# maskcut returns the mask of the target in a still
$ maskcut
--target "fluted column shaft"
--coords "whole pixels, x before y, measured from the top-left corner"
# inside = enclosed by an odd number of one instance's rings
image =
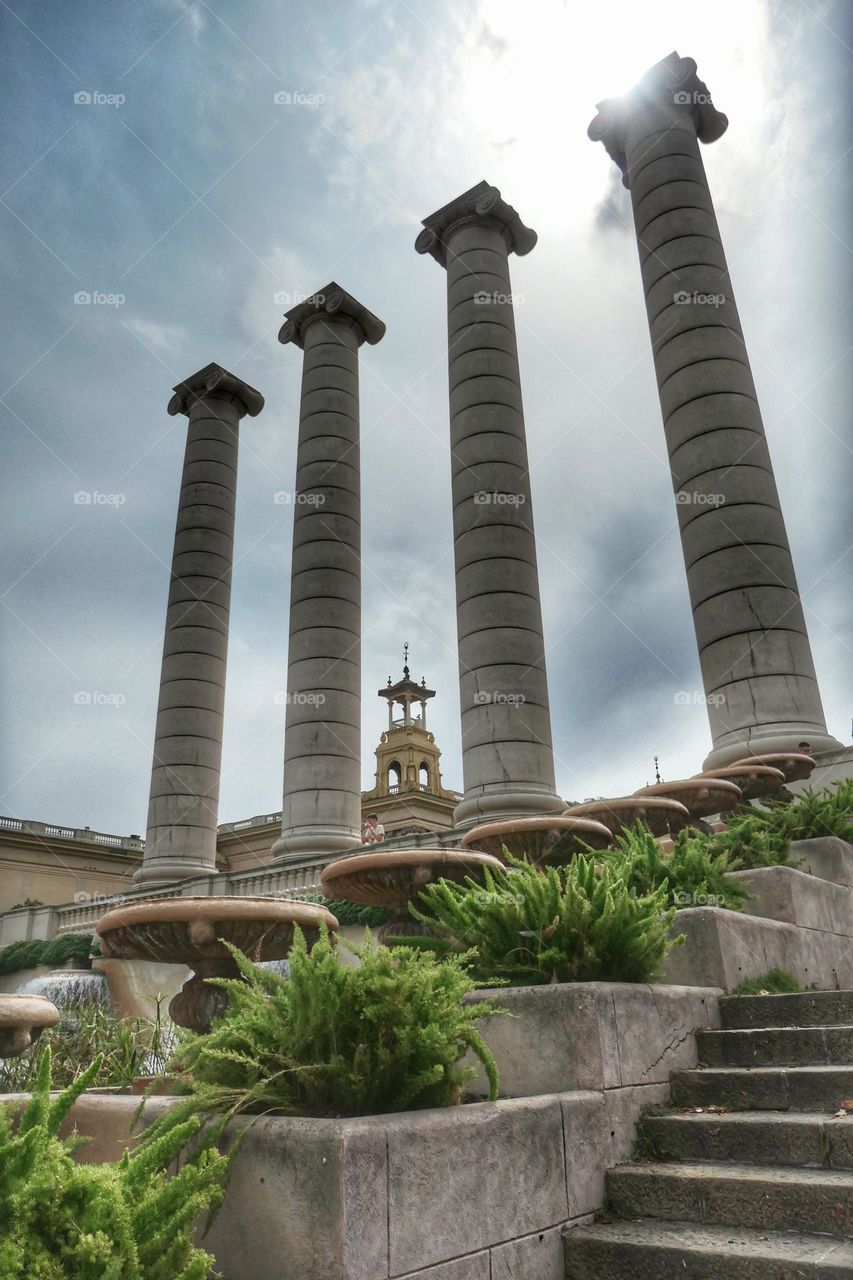
[[[286,714],[282,833],[272,852],[281,858],[339,853],[361,842],[361,546],[358,349],[363,341],[379,342],[385,326],[334,284],[290,312],[280,335],[282,342],[296,342],[304,351],[295,491]]]
[[[550,717],[528,459],[508,257],[510,250],[527,253],[537,240],[495,190],[483,183],[425,221],[416,248],[432,254],[447,270],[451,456],[464,796],[454,813],[455,824],[464,826],[483,818],[539,813],[563,807],[556,795]]]
[[[828,735],[795,574],[742,329],[698,143],[719,138],[727,124],[697,75],[695,62],[673,55],[653,67],[630,95],[602,103],[589,131],[619,164],[630,189],[652,347],[713,744],[707,766],[722,765],[751,752],[789,750],[806,740],[815,751],[841,747]]]
[[[145,856],[136,878],[140,882],[168,881],[215,872],[217,827],[232,568],[239,425],[242,415],[259,413],[264,398],[234,376],[212,364],[177,387],[168,412],[187,414],[189,421],[172,562],[156,726]]]

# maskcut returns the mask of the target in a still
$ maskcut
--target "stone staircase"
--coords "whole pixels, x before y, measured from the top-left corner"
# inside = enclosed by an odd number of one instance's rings
[[[607,1175],[608,1209],[595,1224],[565,1232],[565,1280],[838,1280],[853,1278],[853,1116],[836,1116],[845,1100],[853,1112],[853,991],[758,997],[725,997],[720,1003],[722,1029],[697,1032],[700,1067],[672,1073],[670,1110],[640,1120],[638,1162],[613,1168]]]

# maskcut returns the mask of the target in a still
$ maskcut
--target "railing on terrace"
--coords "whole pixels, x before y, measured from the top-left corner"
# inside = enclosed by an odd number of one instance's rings
[[[111,848],[140,852],[144,851],[145,839],[135,835],[123,836],[95,831],[88,828],[75,828],[32,820],[0,815],[0,831],[89,842]],[[218,834],[227,834],[281,823],[282,816],[280,812],[254,816],[247,819],[219,825]]]
[[[144,851],[144,840],[137,836],[122,836],[94,831],[87,828],[82,829],[25,819],[19,819],[7,816],[0,816],[0,832],[5,831],[22,834],[58,838],[102,845],[106,847],[136,852]]]
[[[94,895],[90,901],[65,904],[56,908],[57,920],[56,933],[79,932],[93,929],[98,920],[108,911],[126,903],[185,896],[234,896],[238,897],[269,896],[298,898],[321,892],[321,873],[329,858],[297,866],[265,867],[233,874],[196,878],[158,889],[130,889],[126,894]]]

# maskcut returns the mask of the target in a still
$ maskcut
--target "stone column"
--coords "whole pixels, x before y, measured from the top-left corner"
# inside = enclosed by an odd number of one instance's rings
[[[155,738],[146,845],[143,864],[134,877],[139,883],[166,882],[215,872],[218,805],[230,601],[239,423],[243,415],[257,416],[265,403],[260,393],[217,364],[210,364],[176,387],[168,408],[169,415],[185,414],[189,420],[171,572]]]
[[[334,282],[287,313],[278,340],[296,345],[304,351],[295,491],[286,714],[282,835],[272,848],[275,857],[292,858],[340,853],[361,843],[361,678],[360,469],[358,352],[362,342],[379,343],[386,326]]]
[[[555,787],[549,707],[527,451],[508,255],[529,253],[538,239],[494,188],[483,181],[425,220],[415,247],[419,253],[429,253],[447,272],[451,454],[464,795],[454,814],[455,824],[466,827],[482,819],[529,815],[563,808]]]
[[[602,102],[588,130],[591,139],[602,142],[623,173],[623,184],[630,189],[653,352],[713,744],[705,767],[721,766],[750,753],[790,750],[806,740],[815,752],[841,748],[827,732],[792,560],[741,325],[698,143],[718,140],[728,125],[726,117],[717,111],[692,59],[673,53],[651,68],[627,96]]]

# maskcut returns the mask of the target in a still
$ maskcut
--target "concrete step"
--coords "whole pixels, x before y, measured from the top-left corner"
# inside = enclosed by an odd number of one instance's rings
[[[714,1161],[732,1161],[737,1163],[776,1166],[809,1166],[853,1170],[853,1116],[844,1119],[804,1112],[751,1111],[719,1114],[706,1112],[700,1114],[672,1112],[659,1115],[646,1115],[639,1122],[644,1151],[661,1160]]]
[[[836,837],[823,837],[792,842],[790,846],[790,854],[791,862],[804,872],[831,882],[853,887],[853,846]]]
[[[722,1029],[740,1029],[842,1025],[853,1025],[853,990],[836,991],[812,991],[783,995],[755,996],[726,996],[721,998],[719,1004]]]
[[[788,1110],[814,1112],[833,1112],[839,1109],[843,1101],[853,1099],[853,1066],[805,1066],[792,1068],[772,1067],[739,1068],[734,1067],[700,1068],[675,1071],[671,1077],[671,1101],[676,1106],[702,1106],[717,1105],[733,1110]]]
[[[853,1065],[853,1026],[811,1027],[760,1028],[737,1030],[699,1030],[697,1040],[700,1064],[710,1066],[754,1066]]]
[[[624,1218],[644,1217],[765,1230],[820,1232],[842,1237],[853,1237],[853,1171],[802,1168],[769,1168],[745,1164],[703,1162],[661,1163],[621,1165],[607,1172],[608,1203],[613,1211]]]
[[[792,923],[804,928],[850,936],[853,931],[853,889],[846,885],[839,885],[812,875],[805,871],[791,866],[773,866],[734,872],[732,876],[750,895],[746,909],[750,915]]]
[[[767,1280],[848,1280],[853,1273],[853,1243],[827,1237],[790,1232],[752,1231],[729,1227],[699,1226],[693,1223],[641,1219],[630,1223],[603,1223],[567,1230],[563,1235],[566,1280]]]

